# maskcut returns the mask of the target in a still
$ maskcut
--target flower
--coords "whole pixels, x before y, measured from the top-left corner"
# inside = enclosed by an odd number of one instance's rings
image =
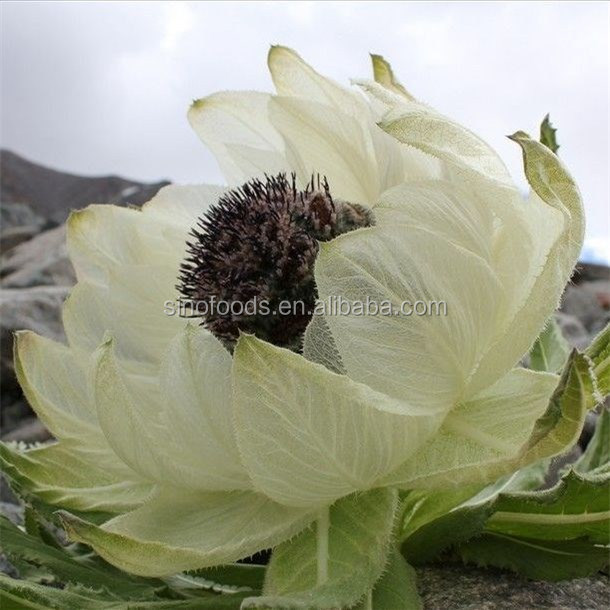
[[[521,132],[511,138],[521,146],[532,193],[524,199],[496,154],[480,138],[416,100],[397,82],[385,60],[373,55],[375,82],[357,81],[360,90],[349,90],[318,74],[290,49],[272,47],[268,62],[277,93],[221,92],[195,102],[188,113],[191,125],[216,156],[230,186],[167,186],[140,210],[95,205],[70,216],[67,245],[79,280],[63,308],[67,346],[27,332],[17,334],[16,367],[25,395],[59,443],[23,452],[4,447],[5,468],[24,490],[47,504],[60,507],[69,532],[121,568],[144,575],[158,575],[234,561],[294,536],[341,498],[379,488],[441,488],[474,482],[483,484],[526,462],[561,451],[579,429],[580,420],[569,421],[570,438],[541,434],[540,423],[559,378],[517,367],[555,308],[577,260],[583,237],[583,213],[578,189],[556,155]],[[319,210],[330,210],[332,200],[369,218],[322,242],[321,223],[288,224],[283,238],[304,261],[296,292],[311,290],[311,272],[319,298],[340,297],[348,301],[446,301],[447,316],[315,315],[289,350],[264,340],[278,337],[255,324],[237,338],[237,329],[208,317],[205,324],[233,349],[232,354],[210,330],[164,312],[164,301],[179,296],[175,284],[182,264],[182,292],[204,301],[208,290],[227,288],[228,294],[245,298],[244,277],[270,291],[261,256],[241,275],[236,267],[250,262],[245,248],[232,264],[226,247],[217,268],[228,273],[222,281],[210,272],[210,248],[229,233],[229,199],[250,202],[262,215],[262,226],[277,230],[258,198],[266,180],[285,181],[294,172],[294,185],[282,186],[282,202],[296,210],[296,190],[322,197]],[[317,174],[326,178],[329,188],[306,187]],[[88,516],[93,511],[104,513],[101,526]],[[284,271],[276,284],[287,290]],[[256,234],[244,238],[253,249]]]

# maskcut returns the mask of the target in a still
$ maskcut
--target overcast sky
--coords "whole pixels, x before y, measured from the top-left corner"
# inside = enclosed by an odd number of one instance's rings
[[[278,43],[293,47],[321,72],[347,83],[349,77],[370,76],[368,52],[380,53],[390,59],[401,80],[413,94],[479,133],[499,151],[517,180],[522,175],[518,147],[504,137],[520,128],[536,134],[539,122],[548,111],[559,130],[560,154],[573,172],[584,194],[588,215],[588,245],[600,252],[605,244],[610,259],[608,120],[608,4],[580,2],[469,2],[244,2],[43,2],[2,2],[2,145],[42,164],[81,174],[117,173],[132,178],[154,181],[164,178],[179,182],[221,182],[215,161],[191,131],[184,115],[191,100],[223,89],[272,89],[265,62],[269,44]]]

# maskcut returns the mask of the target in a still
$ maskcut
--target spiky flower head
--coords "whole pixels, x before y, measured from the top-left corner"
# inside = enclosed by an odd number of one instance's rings
[[[343,233],[373,224],[372,211],[364,206],[333,199],[327,179],[314,174],[303,190],[298,188],[295,173],[290,176],[282,173],[275,176],[266,176],[264,180],[254,179],[226,193],[199,219],[187,245],[187,256],[181,267],[179,291],[188,302],[185,311],[194,317],[201,317],[205,326],[229,348],[233,347],[241,331],[255,335],[275,345],[299,350],[303,333],[312,315],[317,295],[314,277],[314,263],[319,249],[318,242],[330,240]]]

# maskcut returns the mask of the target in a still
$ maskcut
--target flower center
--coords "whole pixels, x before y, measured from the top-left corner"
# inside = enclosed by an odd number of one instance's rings
[[[304,330],[313,314],[317,295],[313,270],[320,241],[327,241],[343,233],[374,224],[372,212],[361,205],[333,199],[326,179],[315,175],[303,191],[297,188],[295,175],[278,174],[263,181],[256,179],[226,193],[199,220],[191,232],[192,240],[187,243],[187,257],[181,265],[178,290],[189,305],[192,317],[202,317],[202,323],[231,350],[242,330],[276,345],[300,351]]]

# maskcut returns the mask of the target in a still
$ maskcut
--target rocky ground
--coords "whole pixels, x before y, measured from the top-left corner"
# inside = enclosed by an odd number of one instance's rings
[[[139,205],[151,198],[166,182],[144,184],[114,176],[91,178],[76,176],[41,167],[7,151],[1,151],[0,264],[0,425],[2,439],[34,442],[49,439],[48,433],[29,408],[16,381],[12,357],[13,331],[29,329],[58,340],[64,339],[61,321],[61,306],[75,280],[74,272],[67,257],[65,242],[65,221],[70,211],[95,202],[123,205]],[[449,567],[427,568],[421,571],[422,592],[428,608],[608,608],[610,597],[607,580],[602,576],[560,585],[528,583],[513,575],[471,568]],[[564,295],[558,317],[563,333],[573,346],[583,348],[610,320],[610,269],[601,265],[581,264]],[[595,423],[593,416],[588,423],[590,432]],[[11,499],[4,486],[3,500]]]

